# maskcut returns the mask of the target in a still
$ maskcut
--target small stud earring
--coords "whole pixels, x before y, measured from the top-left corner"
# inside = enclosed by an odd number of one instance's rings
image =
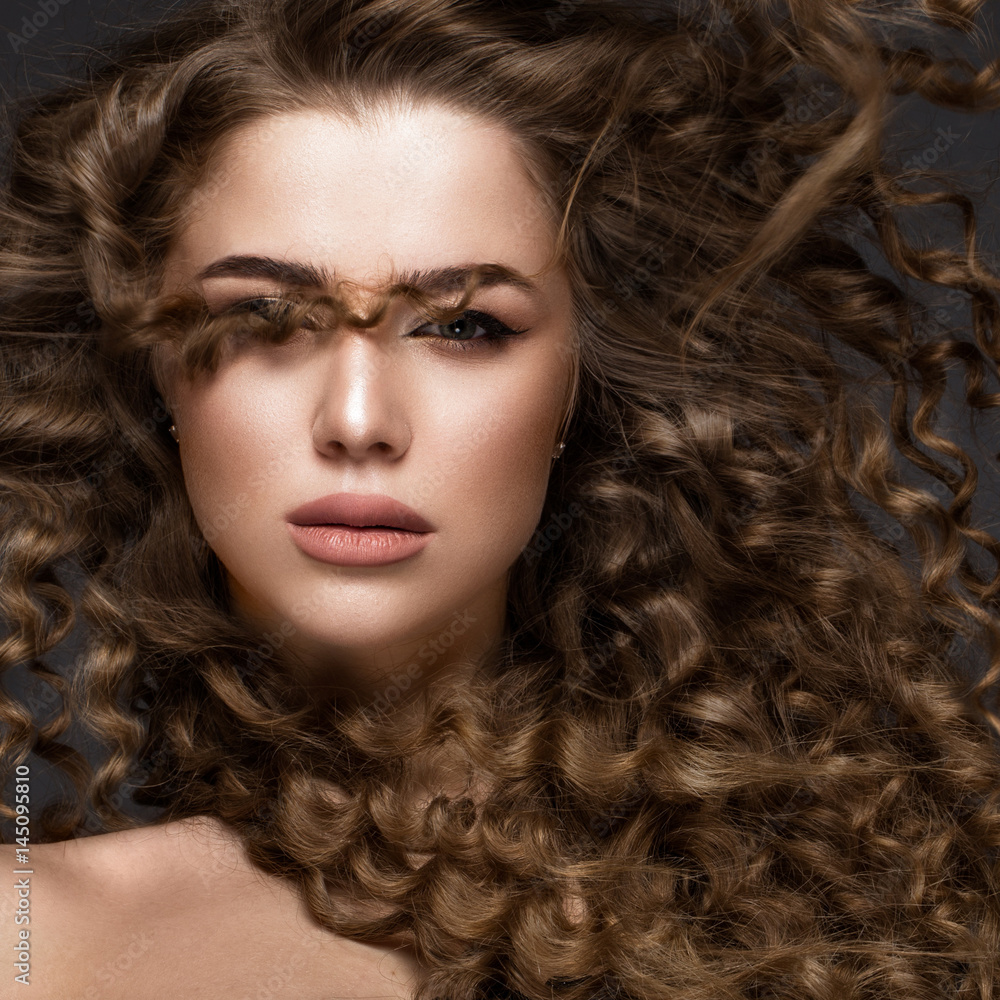
[[[558,459],[562,454],[565,449],[565,441],[560,442],[556,451],[553,455],[553,460]]]
[[[175,424],[172,423],[168,429],[168,431],[175,442],[179,442],[179,436]]]

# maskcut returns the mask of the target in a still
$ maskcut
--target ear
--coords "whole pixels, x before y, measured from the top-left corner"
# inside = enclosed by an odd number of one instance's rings
[[[173,412],[173,403],[174,389],[179,370],[179,363],[174,349],[170,345],[159,343],[153,346],[151,354],[151,370],[154,386],[166,404],[168,411]]]

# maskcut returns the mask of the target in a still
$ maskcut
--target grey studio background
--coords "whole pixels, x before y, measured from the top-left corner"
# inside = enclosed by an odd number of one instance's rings
[[[89,52],[103,44],[122,38],[131,29],[152,25],[161,14],[183,4],[176,2],[140,0],[0,0],[0,97],[6,110],[12,100],[49,88],[79,73]],[[898,99],[892,126],[895,154],[902,164],[958,168],[969,187],[982,192],[980,236],[994,271],[1000,270],[1000,185],[995,184],[1000,168],[1000,114],[962,115],[910,98]],[[942,403],[938,426],[976,458],[980,471],[980,493],[974,514],[994,536],[1000,535],[1000,439],[984,440],[977,444],[955,415],[955,398],[961,398],[961,371],[953,368],[948,394]],[[10,694],[40,709],[43,717],[54,715],[56,704],[47,686],[38,685],[22,666],[8,672],[0,684],[0,699]],[[32,757],[32,816],[36,817],[62,784],[44,761]],[[950,245],[957,246],[962,233],[956,211],[945,209],[933,224],[922,214],[919,232],[910,231],[911,238],[947,232],[952,234]],[[954,298],[929,291],[928,323],[954,323],[967,314],[957,312]],[[1000,58],[1000,0],[988,0],[981,21],[990,53]],[[44,659],[53,669],[66,671],[82,647],[83,632],[79,626],[63,645]],[[96,762],[98,750],[75,728],[62,738]],[[902,530],[885,520],[872,519],[886,535],[900,542]],[[0,116],[0,151],[5,159],[8,146],[7,114]],[[954,52],[972,54],[969,42],[953,33],[949,36]],[[542,0],[538,6],[564,12],[568,0]],[[62,578],[72,591],[77,589],[71,566]],[[125,805],[140,816],[154,814],[126,801]],[[10,839],[10,828],[0,827],[0,840]],[[981,672],[983,664],[969,663],[972,672]],[[885,265],[876,258],[872,264],[884,273]],[[700,0],[685,0],[691,6],[700,6]],[[658,0],[645,0],[653,8]]]

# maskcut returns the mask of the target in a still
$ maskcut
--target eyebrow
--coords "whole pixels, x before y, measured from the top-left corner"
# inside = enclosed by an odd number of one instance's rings
[[[304,262],[281,260],[264,256],[238,254],[225,257],[208,265],[195,276],[202,280],[220,277],[238,277],[273,280],[285,284],[317,289],[332,286],[334,276],[324,268],[319,268]],[[480,275],[479,287],[507,285],[537,296],[540,292],[538,286],[516,271],[499,264],[468,264],[426,269],[417,269],[394,276],[394,283],[404,283],[431,292],[448,292],[462,289],[468,277],[477,266],[483,269]]]

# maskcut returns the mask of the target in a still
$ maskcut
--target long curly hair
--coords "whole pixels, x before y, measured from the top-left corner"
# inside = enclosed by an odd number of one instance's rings
[[[1000,712],[1000,542],[979,522],[980,464],[936,418],[956,368],[960,411],[997,446],[1000,283],[979,246],[972,193],[921,155],[903,163],[887,141],[894,99],[911,95],[963,113],[1000,108],[1000,65],[940,51],[946,37],[979,40],[979,0],[788,0],[481,2],[474,0],[201,0],[94,58],[79,79],[13,107],[0,250],[0,326],[4,387],[0,408],[2,669],[32,676],[23,698],[7,683],[0,705],[4,779],[35,754],[68,780],[31,835],[52,841],[138,824],[131,802],[155,809],[157,822],[208,814],[237,830],[254,865],[294,883],[321,924],[357,939],[409,933],[424,968],[416,997],[634,998],[667,1000],[1000,997]],[[503,641],[467,679],[388,688],[370,705],[311,699],[281,670],[281,635],[262,636],[232,614],[223,571],[188,503],[156,371],[156,344],[180,344],[191,368],[211,367],[223,329],[158,291],[164,254],[187,216],[227,178],[214,153],[235,128],[293,109],[333,106],[358,114],[398,98],[437,101],[500,124],[514,137],[554,218],[573,293],[575,396],[564,457],[555,465],[539,529],[512,569]],[[912,232],[941,206],[962,212],[961,246]],[[457,767],[456,787],[412,795],[421,768],[438,759]],[[93,769],[70,738],[79,722],[103,748]],[[83,650],[70,665],[46,662],[81,624]]]

